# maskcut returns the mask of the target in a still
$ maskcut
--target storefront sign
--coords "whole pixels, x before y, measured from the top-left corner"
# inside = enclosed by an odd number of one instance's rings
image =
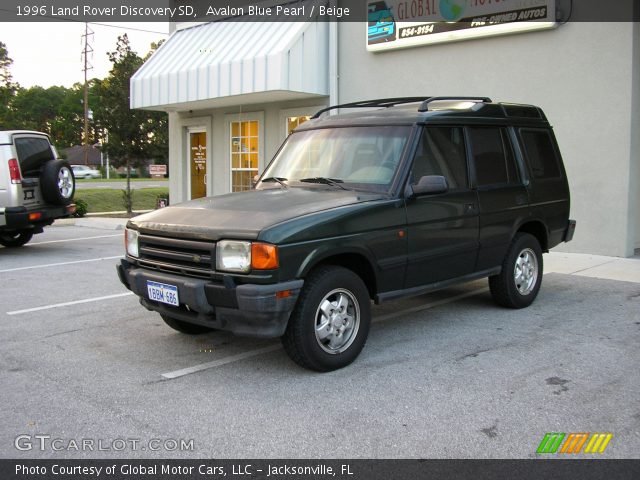
[[[368,9],[367,50],[378,51],[477,38],[519,32],[552,28],[556,26],[555,0],[368,0]]]

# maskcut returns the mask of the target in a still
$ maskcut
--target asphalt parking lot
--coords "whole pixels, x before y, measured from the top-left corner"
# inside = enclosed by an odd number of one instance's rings
[[[531,458],[546,432],[610,432],[614,435],[602,458],[640,458],[640,273],[640,259],[629,259],[620,264],[582,257],[544,256],[549,267],[538,299],[529,309],[514,311],[495,306],[483,280],[433,294],[374,307],[374,322],[367,345],[354,365],[328,374],[311,373],[293,365],[276,341],[241,338],[219,332],[196,337],[184,336],[166,327],[157,314],[145,311],[118,281],[114,267],[123,250],[122,234],[113,221],[96,219],[48,229],[21,250],[0,249],[0,388],[4,405],[0,411],[0,458],[417,458]],[[58,440],[58,450],[34,448],[18,450],[15,445],[18,435],[45,435]],[[192,441],[192,449],[154,450],[145,447],[150,439]],[[69,440],[88,440],[103,440],[104,450],[69,449]],[[120,448],[115,439],[138,439],[137,448]],[[616,266],[599,275],[599,265]]]

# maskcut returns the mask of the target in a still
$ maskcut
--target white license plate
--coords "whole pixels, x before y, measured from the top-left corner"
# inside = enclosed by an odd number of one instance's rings
[[[159,302],[175,306],[179,306],[178,288],[175,286],[156,282],[147,280],[147,284],[148,296],[150,300]]]

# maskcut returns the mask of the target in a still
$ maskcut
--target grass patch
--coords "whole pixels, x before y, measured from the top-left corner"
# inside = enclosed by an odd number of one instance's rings
[[[99,183],[122,182],[126,182],[126,178],[113,178],[108,179],[104,178],[100,179],[101,178],[95,179],[76,179],[76,183]],[[170,180],[167,178],[131,178],[131,182],[143,182],[147,181],[154,182],[160,181],[160,182]]]
[[[125,211],[123,196],[123,191],[119,189],[90,189],[76,190],[75,199],[80,199],[87,203],[87,213]],[[156,200],[158,196],[168,196],[168,188],[163,187],[161,188],[145,188],[132,190],[133,194],[133,210],[147,210],[156,208]]]

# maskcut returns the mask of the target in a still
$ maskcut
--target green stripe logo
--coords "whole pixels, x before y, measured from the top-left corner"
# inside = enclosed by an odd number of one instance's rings
[[[563,440],[565,436],[565,433],[547,433],[544,437],[539,446],[536,453],[541,454],[552,454],[556,453]]]

